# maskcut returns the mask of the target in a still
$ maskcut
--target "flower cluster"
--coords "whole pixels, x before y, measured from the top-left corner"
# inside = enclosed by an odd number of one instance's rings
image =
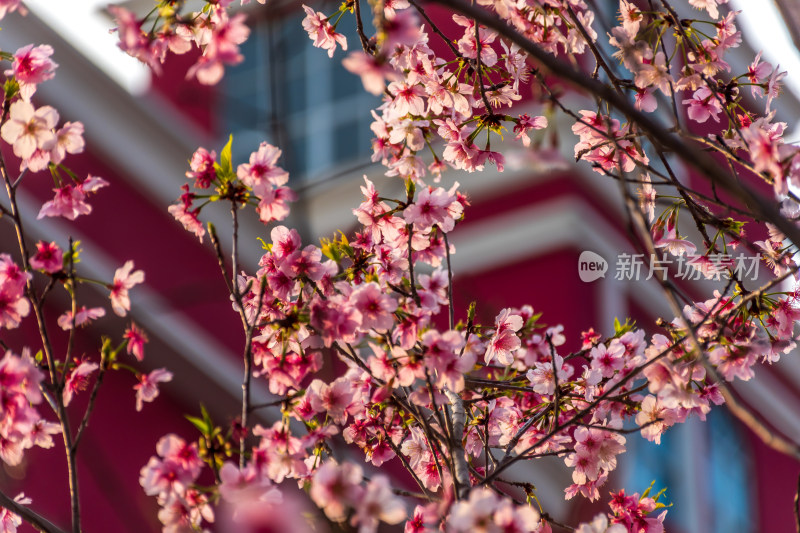
[[[251,30],[244,24],[245,14],[229,16],[225,8],[230,2],[215,2],[207,2],[200,13],[181,13],[182,2],[172,2],[153,12],[143,19],[138,19],[135,14],[121,6],[109,5],[109,10],[116,20],[120,49],[148,65],[156,72],[161,72],[161,65],[165,60],[168,51],[177,54],[184,54],[196,47],[203,51],[197,61],[188,71],[187,77],[196,77],[201,84],[214,85],[223,77],[225,65],[236,65],[244,59],[238,48],[248,37]],[[142,27],[153,28],[148,32]]]
[[[12,53],[0,51],[0,60],[10,62],[9,68],[3,70],[3,111],[0,117],[0,140],[5,144],[0,155],[0,176],[8,200],[0,205],[0,215],[13,226],[17,236],[16,246],[0,252],[0,329],[15,329],[27,318],[38,331],[38,339],[23,335],[9,336],[2,341],[3,355],[0,364],[0,458],[5,465],[16,466],[22,464],[27,448],[54,448],[53,435],[60,432],[71,473],[76,471],[75,456],[93,410],[98,389],[106,372],[124,369],[139,377],[139,384],[135,386],[137,406],[158,396],[157,384],[168,380],[171,374],[161,369],[144,376],[132,367],[118,361],[118,354],[125,348],[141,361],[147,337],[133,323],[119,344],[115,346],[110,338],[103,337],[98,350],[77,354],[76,345],[89,346],[77,339],[90,324],[106,315],[106,307],[86,307],[82,284],[91,283],[108,289],[111,309],[123,317],[131,308],[129,290],[144,280],[142,271],[133,271],[132,260],[117,270],[111,283],[87,278],[76,270],[81,259],[79,244],[70,238],[68,246],[48,239],[40,240],[33,247],[27,236],[31,234],[25,226],[30,214],[21,211],[17,194],[46,169],[55,185],[53,198],[40,207],[37,218],[58,217],[71,221],[92,211],[87,196],[108,185],[107,180],[91,175],[81,180],[65,163],[68,155],[81,153],[84,149],[84,125],[80,122],[67,122],[59,125],[59,112],[51,106],[38,104],[37,87],[55,76],[57,65],[52,59],[54,51],[50,46],[29,44]],[[24,518],[37,517],[36,512],[15,514],[18,508],[32,502],[20,494],[0,512],[0,531],[14,533]],[[25,12],[18,2],[0,2],[0,18],[15,10]],[[91,388],[85,402],[75,401],[79,394]],[[74,510],[79,505],[76,488],[71,496]],[[62,290],[65,300],[55,301],[52,295]],[[65,332],[63,337],[52,331],[57,327]],[[19,160],[19,173],[14,171],[15,158]],[[39,530],[46,521],[35,521]],[[14,259],[6,251],[19,254]]]
[[[36,407],[43,399],[39,388],[45,375],[39,370],[29,354],[25,353],[20,357],[8,350],[0,361],[0,382],[3,400],[0,421],[0,459],[8,465],[18,465],[22,461],[25,450],[34,446],[49,448],[53,446],[52,434],[60,432],[60,426],[41,417]]]

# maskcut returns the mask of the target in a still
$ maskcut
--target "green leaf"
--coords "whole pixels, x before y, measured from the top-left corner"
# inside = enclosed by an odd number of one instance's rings
[[[191,423],[204,435],[208,434],[210,431],[210,429],[202,419],[188,415],[185,415],[185,418]]]
[[[220,165],[223,172],[227,174],[233,174],[232,163],[232,148],[233,136],[234,135],[230,134],[229,139],[227,143],[222,150],[220,154]]]
[[[320,240],[321,250],[323,254],[330,259],[338,263],[341,258],[336,242],[326,238],[321,238]]]
[[[617,317],[614,320],[615,337],[620,336],[632,330],[635,325],[635,321],[630,320],[630,318],[626,318],[625,322],[622,325],[619,321]]]
[[[407,197],[408,201],[410,201],[414,198],[415,192],[415,184],[412,179],[408,179],[407,181],[406,179],[406,189]]]
[[[203,404],[200,405],[200,406],[203,419],[209,426],[210,428],[213,424],[211,418],[208,412]]]
[[[655,483],[655,480],[653,480],[649,486],[642,494],[640,498],[641,499],[648,497],[649,494],[651,490],[652,490]]]
[[[15,78],[12,77],[7,79],[4,85],[5,100],[11,100],[19,91],[19,84]]]

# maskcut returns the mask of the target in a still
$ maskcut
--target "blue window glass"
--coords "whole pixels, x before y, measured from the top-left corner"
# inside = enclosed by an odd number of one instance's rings
[[[368,158],[371,153],[369,124],[373,121],[369,110],[381,104],[379,99],[365,92],[358,77],[347,72],[340,63],[347,53],[338,50],[331,60],[326,51],[314,48],[301,23],[303,16],[299,13],[279,21],[261,21],[254,27],[249,40],[241,47],[246,61],[228,71],[223,89],[222,129],[235,135],[234,156],[243,159],[264,140],[280,147],[284,151],[281,163],[290,173],[293,180],[316,180],[323,179]],[[350,51],[361,45],[354,28],[349,28],[351,21],[346,18],[336,29],[346,35]]]

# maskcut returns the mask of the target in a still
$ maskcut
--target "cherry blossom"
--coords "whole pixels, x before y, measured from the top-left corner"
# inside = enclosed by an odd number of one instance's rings
[[[140,270],[133,271],[133,261],[127,261],[123,266],[115,271],[113,282],[109,287],[112,308],[117,315],[121,316],[125,316],[130,309],[130,301],[128,291],[136,285],[144,282],[144,272]]]
[[[7,76],[14,76],[19,83],[21,95],[28,102],[36,89],[36,85],[55,77],[54,71],[58,65],[49,58],[53,55],[53,48],[48,45],[35,46],[30,44],[17,50],[14,54],[14,60],[11,68],[3,73]]]
[[[70,372],[65,383],[63,393],[63,401],[65,406],[70,404],[73,397],[76,393],[85,389],[88,385],[90,375],[100,367],[97,363],[86,361],[82,361]]]
[[[18,327],[22,319],[30,313],[30,303],[24,294],[26,285],[31,275],[22,271],[11,259],[7,254],[0,254],[0,327],[11,329]]]
[[[302,23],[304,28],[314,41],[314,46],[320,48],[328,50],[329,57],[333,57],[337,44],[341,46],[343,50],[347,51],[347,39],[341,34],[336,32],[334,28],[328,21],[322,13],[316,12],[307,6],[302,6],[306,13],[306,16]]]
[[[142,361],[144,357],[144,346],[148,341],[146,334],[134,324],[132,323],[122,336],[128,341],[126,348],[127,353],[133,355],[138,361]]]
[[[88,324],[89,322],[105,316],[105,309],[99,307],[86,309],[85,305],[81,307],[74,316],[74,319],[71,311],[67,311],[58,318],[57,322],[60,327],[64,330],[72,329],[74,323],[75,326],[82,326]]]
[[[20,100],[11,104],[8,121],[0,127],[0,136],[5,141],[13,146],[14,154],[24,160],[29,159],[34,153],[37,148],[48,151],[54,147],[57,141],[56,137],[53,131],[58,121],[59,116],[57,111],[49,106],[44,106],[37,109],[29,102]]]
[[[37,218],[52,217],[60,216],[70,220],[75,220],[78,216],[87,215],[92,212],[92,206],[85,202],[87,193],[92,193],[109,184],[104,179],[91,176],[76,186],[71,184],[67,184],[58,189],[54,189],[55,195],[53,199],[45,203],[40,210]]]

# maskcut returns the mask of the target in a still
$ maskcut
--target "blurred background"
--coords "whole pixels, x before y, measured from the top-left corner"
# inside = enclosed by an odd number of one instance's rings
[[[92,0],[28,1],[29,15],[9,14],[0,33],[0,49],[11,52],[29,43],[53,45],[57,78],[40,86],[35,104],[55,106],[63,120],[84,122],[88,151],[66,161],[78,175],[97,174],[112,183],[93,204],[95,212],[74,222],[34,219],[40,205],[51,196],[51,181],[44,173],[28,176],[19,197],[32,240],[46,236],[64,246],[69,236],[81,241],[83,270],[98,279],[111,280],[114,270],[129,259],[146,272],[146,284],[134,290],[132,319],[149,334],[145,365],[170,368],[176,379],[162,387],[162,396],[138,415],[134,410],[133,376],[108,376],[79,457],[86,531],[160,532],[154,499],[143,494],[137,482],[139,470],[154,452],[158,437],[173,431],[195,438],[184,414],[196,415],[202,401],[219,424],[227,424],[239,414],[242,336],[209,242],[200,243],[166,212],[179,196],[190,156],[199,145],[219,152],[231,132],[234,137],[234,165],[243,162],[263,140],[283,148],[282,165],[291,173],[290,185],[301,195],[285,225],[298,228],[307,244],[356,227],[351,210],[358,205],[364,174],[374,181],[384,197],[401,193],[402,181],[383,176],[384,168],[370,162],[371,111],[380,101],[363,91],[360,80],[341,68],[342,51],[331,60],[306,37],[299,2],[278,0],[245,8],[253,32],[242,48],[245,62],[227,70],[222,84],[209,88],[183,78],[195,56],[170,57],[163,76],[156,76],[117,49],[104,1]],[[507,141],[505,172],[466,173],[450,170],[443,175],[443,187],[458,181],[471,202],[464,221],[451,235],[457,318],[464,316],[469,302],[478,301],[479,319],[490,323],[501,308],[531,304],[547,325],[564,324],[568,350],[579,348],[581,332],[590,329],[613,334],[613,319],[631,317],[643,326],[671,316],[654,281],[616,279],[620,255],[636,253],[630,242],[616,185],[573,160],[571,121],[543,107],[533,92],[517,106],[519,112],[549,115],[550,127],[537,133],[532,150]],[[669,430],[658,447],[634,435],[628,437],[629,452],[602,493],[624,487],[640,493],[654,481],[656,490],[667,486],[668,531],[682,533],[791,533],[794,529],[793,502],[800,466],[769,449],[721,408],[711,413],[708,423],[687,423]],[[740,17],[745,42],[727,59],[735,72],[743,72],[757,51],[765,47],[765,58],[790,72],[776,117],[794,126],[800,113],[798,97],[797,6],[789,0],[773,3],[738,1],[728,7],[747,10]],[[760,411],[777,431],[800,442],[800,361],[788,356],[775,366],[758,368],[756,380],[735,387],[744,402]],[[10,495],[24,489],[37,508],[59,525],[69,523],[66,468],[60,451],[34,449],[20,467],[0,469],[0,486]],[[557,518],[591,517],[600,508],[581,499],[565,501],[560,489],[571,482],[562,461],[555,460],[518,470],[514,475],[537,485],[544,507]],[[241,233],[243,266],[251,272],[262,252],[258,237],[268,240],[269,231],[254,218],[245,221]],[[586,284],[578,278],[578,257],[585,249],[600,254],[610,265],[605,277]],[[101,334],[120,331],[129,321],[108,316],[94,323],[79,350],[95,354]],[[595,0],[596,29],[601,36],[615,23],[617,1]],[[1,339],[14,348],[38,338],[28,319],[27,328],[0,332]],[[215,222],[225,244],[230,241],[228,213],[211,205],[202,218]],[[593,103],[564,89],[564,100],[574,109],[591,108]],[[16,249],[9,224],[0,225],[3,251]],[[710,285],[688,284],[684,289],[699,299],[710,296]],[[121,5],[143,15],[152,2],[132,0]],[[86,289],[81,298],[103,304],[107,294]],[[358,46],[356,34],[343,23],[337,28],[347,35],[351,49]],[[270,400],[264,382],[256,385],[256,402]],[[318,1],[317,10],[334,11],[339,3]],[[430,8],[431,16],[447,25],[442,13]],[[695,180],[685,169],[680,179]],[[271,423],[269,412],[260,421]]]

